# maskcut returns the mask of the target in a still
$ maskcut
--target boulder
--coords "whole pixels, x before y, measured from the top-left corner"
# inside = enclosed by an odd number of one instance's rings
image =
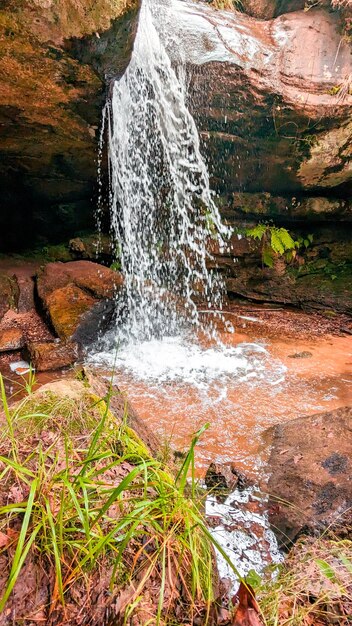
[[[95,263],[83,260],[65,263],[49,263],[37,274],[37,292],[42,305],[57,335],[65,341],[71,338],[75,338],[81,343],[87,343],[95,338],[100,329],[109,322],[109,316],[112,312],[114,307],[113,300],[118,291],[122,287],[123,279],[120,273]]]
[[[19,350],[23,348],[25,344],[25,340],[23,332],[19,327],[13,327],[0,330],[0,353],[5,352],[11,351],[15,351]]]
[[[37,274],[37,291],[40,298],[45,303],[47,298],[56,290],[72,284],[82,289],[96,299],[107,298],[112,298],[118,290],[123,285],[123,278],[121,273],[112,270],[99,264],[85,260],[81,260],[64,263],[60,262],[54,263],[49,263]]]
[[[269,520],[281,547],[287,547],[302,534],[313,534],[320,533],[328,528],[344,537],[351,530],[352,520],[352,408],[346,407],[330,412],[317,414],[307,417],[300,417],[267,430],[267,437],[272,440],[270,456],[267,469],[270,474],[267,488],[269,495]]]
[[[70,366],[78,359],[79,353],[79,349],[77,343],[73,342],[32,342],[27,345],[30,360],[36,371],[41,372],[60,369]]]
[[[112,252],[112,243],[111,238],[107,235],[100,234],[98,235],[93,235],[73,238],[69,242],[69,251],[72,259],[76,260],[80,259],[84,259],[96,261],[104,259],[107,262],[111,264],[114,260],[114,256]]]
[[[212,462],[209,466],[206,473],[205,480],[206,487],[214,493],[219,494],[229,494],[237,488],[242,489],[248,484],[246,477],[234,467],[232,463],[220,463]]]

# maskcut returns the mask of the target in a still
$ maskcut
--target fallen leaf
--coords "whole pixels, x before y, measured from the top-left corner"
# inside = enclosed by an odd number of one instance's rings
[[[17,503],[15,504],[22,502],[24,498],[24,496],[22,488],[16,485],[13,485],[9,490],[8,494],[8,498],[10,502]]]
[[[10,539],[8,535],[0,531],[0,548],[4,548],[9,543]]]
[[[242,583],[241,581],[239,589],[232,600],[233,604],[238,603],[238,607],[233,620],[232,626],[262,626],[262,623],[259,617],[259,607],[256,601],[254,591],[250,585]]]

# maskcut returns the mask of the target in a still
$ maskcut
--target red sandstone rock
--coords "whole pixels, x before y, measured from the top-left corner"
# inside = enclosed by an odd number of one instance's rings
[[[86,343],[95,338],[103,321],[107,321],[113,308],[113,298],[123,284],[123,279],[121,274],[98,264],[84,260],[66,263],[50,263],[37,275],[37,290],[43,306],[57,335],[64,340],[74,337],[79,343]]]
[[[281,546],[287,546],[302,533],[319,533],[329,527],[337,533],[344,534],[352,522],[352,408],[348,407],[333,411],[300,418],[276,426],[268,431],[268,436],[273,436],[272,448],[267,470],[271,473],[268,485],[270,495],[269,506],[269,520]]]
[[[37,286],[38,294],[45,304],[48,296],[57,289],[73,284],[85,291],[93,297],[97,299],[104,298],[111,298],[114,294],[123,284],[123,278],[121,273],[114,271],[99,264],[84,260],[79,260],[66,263],[56,262],[47,264],[42,271],[38,273],[37,280]]]
[[[51,342],[45,343],[35,342],[28,345],[30,360],[36,371],[40,372],[60,369],[71,365],[77,360],[79,353],[78,345],[74,342]]]
[[[72,283],[67,285],[55,290],[46,298],[46,306],[50,316],[50,320],[58,336],[65,339],[70,338],[76,331],[80,323],[82,315],[90,310],[96,302],[96,299]]]
[[[0,352],[15,351],[20,349],[24,347],[25,341],[23,332],[19,327],[14,327],[0,330]]]
[[[210,7],[186,2],[180,4],[177,23],[174,27],[179,29],[183,55],[193,69],[190,87],[190,104],[204,143],[203,149],[207,153],[215,184],[222,191],[245,189],[252,192],[261,190],[288,195],[308,190],[338,187],[344,182],[352,187],[351,152],[352,123],[350,114],[352,99],[348,85],[348,78],[352,73],[352,58],[348,42],[341,37],[340,15],[336,12],[329,12],[321,5],[308,11],[298,10],[264,22],[244,14],[216,11]],[[177,57],[179,52],[176,48],[173,53]]]

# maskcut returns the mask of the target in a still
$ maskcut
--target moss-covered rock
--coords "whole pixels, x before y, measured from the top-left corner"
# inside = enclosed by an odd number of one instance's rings
[[[113,311],[113,299],[115,294],[122,287],[123,281],[121,274],[98,264],[88,261],[76,261],[65,263],[49,263],[40,271],[37,277],[37,292],[43,308],[58,337],[64,340],[74,337],[79,343],[84,344],[96,338],[97,334],[103,323],[107,324]]]

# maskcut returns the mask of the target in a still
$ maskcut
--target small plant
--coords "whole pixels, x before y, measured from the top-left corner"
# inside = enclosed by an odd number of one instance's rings
[[[298,242],[294,240],[285,228],[280,228],[275,226],[271,226],[265,223],[258,223],[254,228],[246,229],[245,232],[245,236],[252,239],[257,240],[261,242],[261,251],[263,264],[270,268],[274,266],[275,257],[285,255],[283,254],[290,252],[292,255],[298,246]]]
[[[116,260],[110,265],[110,269],[114,271],[120,271],[121,269],[121,264],[120,260]]]
[[[305,237],[299,237],[294,240],[286,228],[276,226],[265,223],[258,223],[255,227],[243,230],[243,234],[247,237],[261,242],[261,246],[262,260],[263,264],[270,268],[274,266],[275,259],[282,256],[287,262],[291,262],[295,257],[299,248],[306,248],[310,246],[313,240],[313,235],[310,234]]]

